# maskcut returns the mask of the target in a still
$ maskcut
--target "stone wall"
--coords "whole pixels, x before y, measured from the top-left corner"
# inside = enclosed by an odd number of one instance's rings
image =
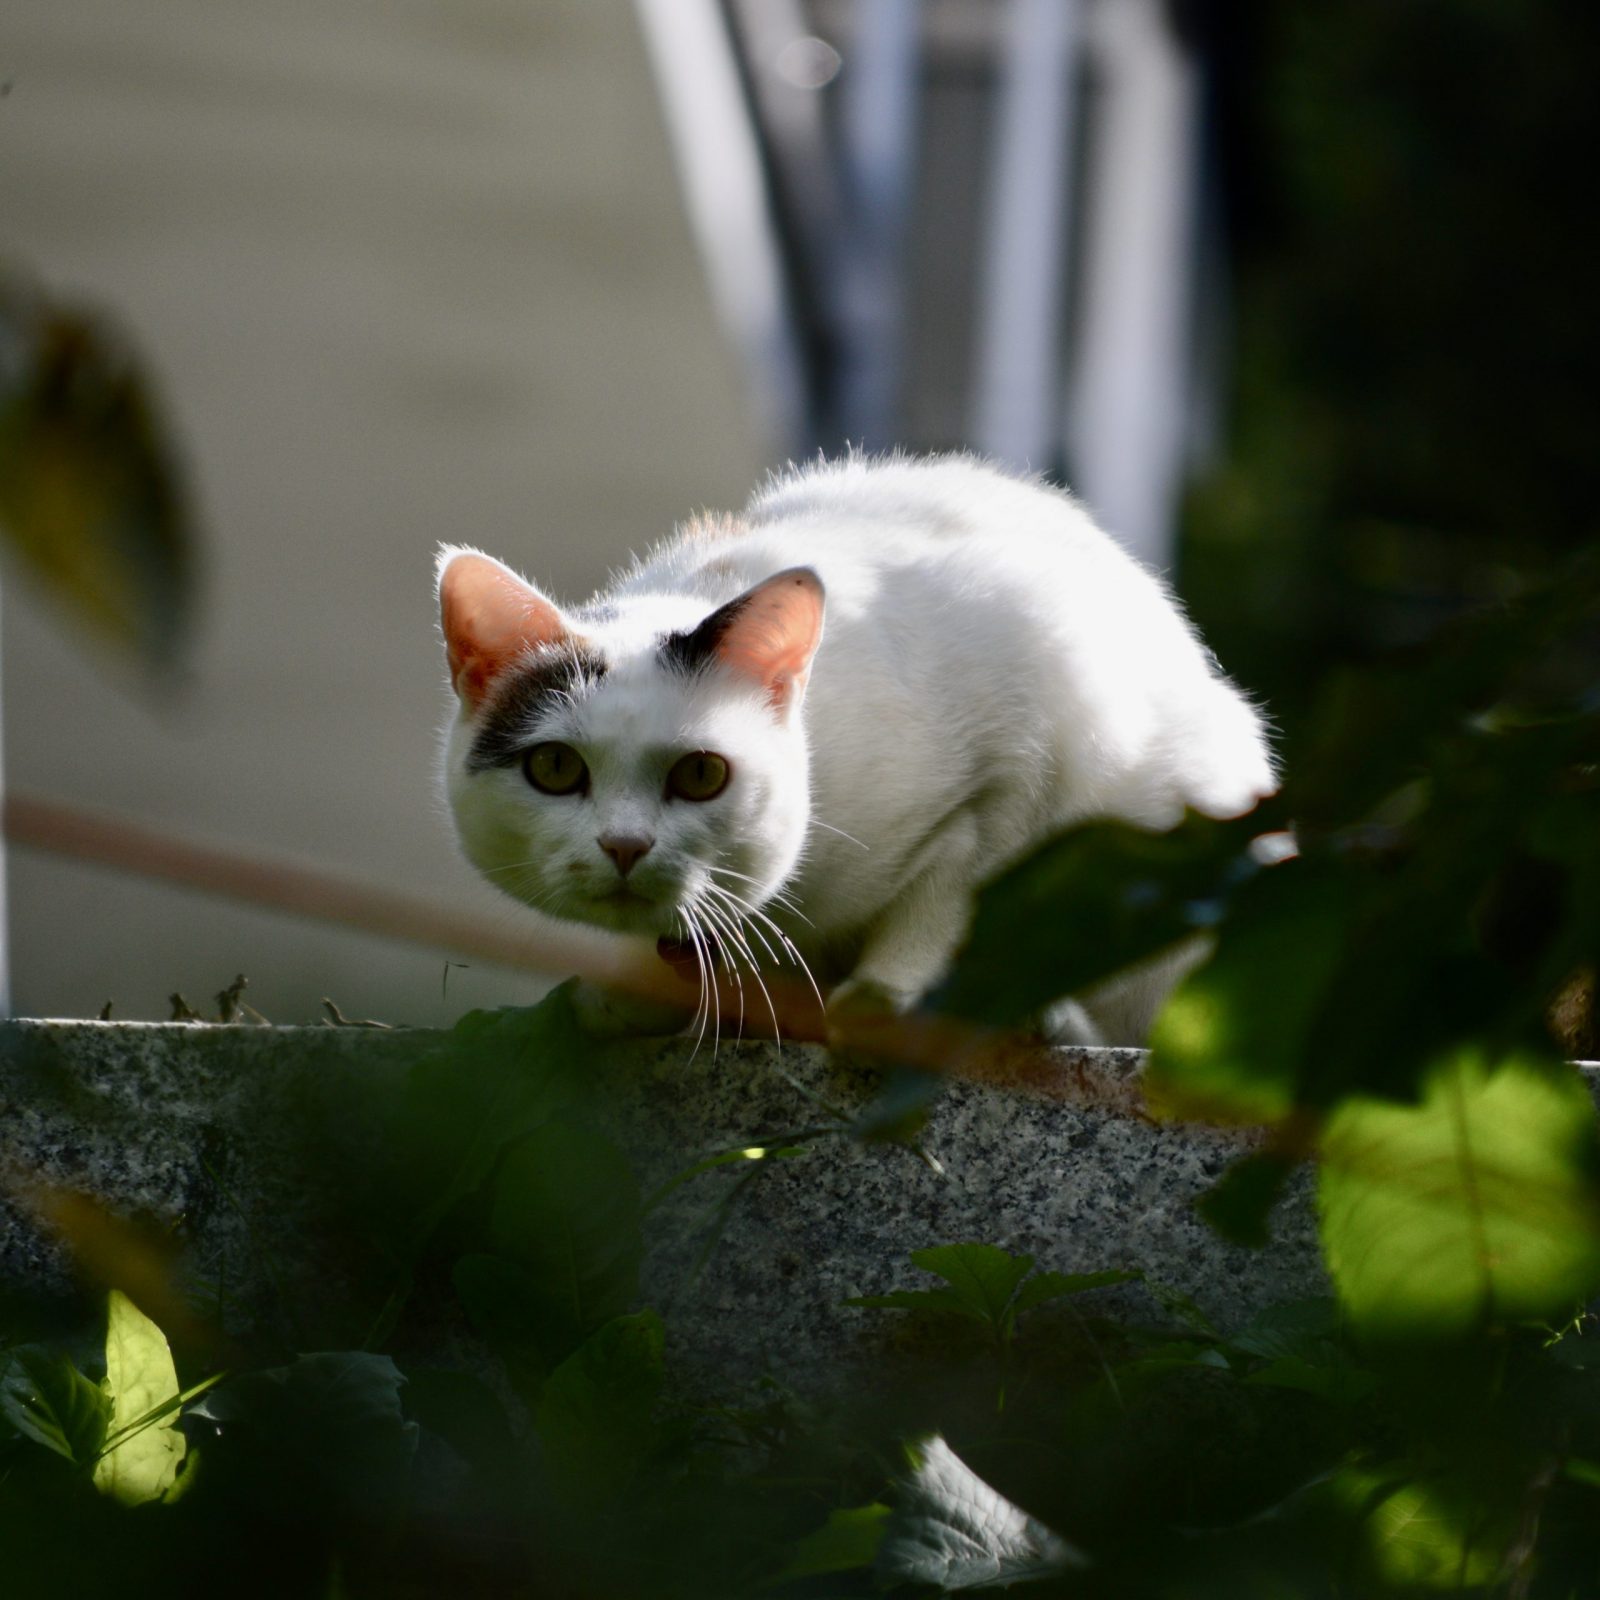
[[[1237,1325],[1263,1304],[1323,1289],[1308,1183],[1296,1185],[1276,1213],[1273,1246],[1257,1252],[1223,1243],[1198,1220],[1192,1204],[1248,1142],[1247,1134],[1153,1123],[1138,1110],[1139,1051],[1052,1051],[1049,1065],[1068,1100],[958,1082],[937,1099],[917,1147],[808,1132],[850,1116],[869,1100],[877,1080],[809,1048],[749,1044],[713,1049],[673,1039],[595,1046],[608,1084],[604,1115],[648,1194],[697,1161],[720,1152],[804,1144],[801,1158],[721,1165],[679,1185],[649,1213],[642,1298],[664,1310],[675,1342],[718,1375],[812,1381],[870,1358],[894,1319],[842,1305],[847,1297],[929,1282],[906,1260],[911,1249],[973,1239],[1032,1254],[1041,1266],[1071,1272],[1130,1268],[1193,1299],[1222,1326]],[[140,1225],[139,1238],[170,1240],[178,1275],[195,1304],[294,1344],[289,1308],[308,1287],[359,1277],[368,1265],[338,1223],[342,1188],[361,1181],[384,1101],[436,1036],[425,1031],[14,1021],[0,1026],[0,1285],[48,1300],[73,1294],[74,1266],[47,1214],[52,1196],[85,1195]],[[1153,1309],[1142,1287],[1099,1291],[1137,1314]],[[442,1324],[426,1337],[453,1344],[462,1330]]]

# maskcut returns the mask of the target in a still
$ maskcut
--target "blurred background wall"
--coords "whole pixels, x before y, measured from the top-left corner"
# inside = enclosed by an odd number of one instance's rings
[[[1596,262],[1584,228],[1598,17],[1561,0],[1294,8],[1243,0],[412,0],[392,5],[9,0],[0,34],[0,253],[57,289],[112,309],[156,369],[206,535],[202,631],[186,696],[152,701],[93,657],[13,578],[4,611],[5,760],[10,784],[233,845],[290,854],[515,921],[456,861],[432,790],[432,748],[442,699],[427,568],[436,539],[479,542],[573,596],[692,508],[737,505],[766,467],[821,449],[971,447],[1071,486],[1130,549],[1171,574],[1228,669],[1270,704],[1288,760],[1330,674],[1533,584],[1596,534]],[[171,988],[205,997],[242,968],[263,1011],[293,1020],[330,992],[347,1010],[423,1021],[533,989],[497,972],[443,972],[447,952],[409,952],[17,852],[10,867],[15,1006],[22,1011],[158,1015]]]
[[[742,500],[763,462],[734,357],[718,331],[683,209],[639,27],[627,0],[258,3],[254,0],[7,0],[0,36],[0,248],[9,262],[116,315],[152,366],[196,497],[204,541],[198,639],[184,694],[154,699],[81,641],[18,577],[6,584],[3,668],[6,781],[15,788],[101,808],[207,841],[289,855],[473,909],[506,924],[518,916],[459,862],[434,789],[434,749],[445,701],[431,584],[438,540],[477,542],[574,597],[692,508]],[[445,955],[332,932],[17,849],[9,863],[14,1008],[28,1014],[164,1015],[170,990],[200,1004],[242,969],[254,1004],[276,1020],[311,1020],[326,993],[351,1014],[421,1021],[531,994],[530,982],[489,970],[454,971],[441,999]]]

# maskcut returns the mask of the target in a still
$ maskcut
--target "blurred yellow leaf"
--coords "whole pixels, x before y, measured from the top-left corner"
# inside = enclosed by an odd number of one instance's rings
[[[181,653],[192,599],[194,538],[174,462],[153,407],[146,381],[130,355],[108,329],[76,309],[63,308],[0,280],[0,539],[83,625],[156,668],[172,667]]]

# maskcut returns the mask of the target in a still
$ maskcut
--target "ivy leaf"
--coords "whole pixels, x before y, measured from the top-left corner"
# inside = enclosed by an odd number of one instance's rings
[[[173,1486],[186,1453],[186,1441],[174,1424],[180,1390],[174,1363],[163,1331],[118,1289],[109,1295],[105,1386],[112,1407],[109,1422],[111,1445],[96,1463],[93,1476],[96,1487],[127,1505],[137,1505],[161,1498]],[[167,1418],[125,1432],[152,1412],[171,1405]]]
[[[978,1243],[959,1243],[911,1251],[910,1258],[915,1265],[944,1279],[970,1315],[998,1329],[1006,1323],[1011,1300],[1019,1285],[1035,1265],[1031,1255],[1013,1255],[995,1246]]]
[[[1377,1377],[1353,1359],[1341,1341],[1343,1322],[1337,1302],[1325,1296],[1266,1307],[1247,1327],[1227,1339],[1230,1351],[1264,1360],[1266,1364],[1249,1374],[1244,1381],[1255,1385],[1291,1389],[1312,1394],[1337,1405],[1353,1405],[1376,1389]]]
[[[408,1072],[395,1138],[396,1191],[422,1197],[402,1224],[409,1253],[414,1253],[443,1217],[484,1183],[503,1149],[572,1104],[581,1092],[582,1069],[594,1049],[579,1030],[570,1005],[570,985],[564,985],[535,1007],[471,1012],[459,1020],[447,1038]]]
[[[1375,1338],[1442,1338],[1462,1335],[1503,1320],[1561,1315],[1600,1287],[1600,1199],[1593,1105],[1584,1084],[1569,1069],[1520,1054],[1492,1062],[1471,1048],[1432,1071],[1416,1106],[1356,1097],[1344,1103],[1325,1126],[1319,1187],[1322,1238],[1330,1274],[1356,1331]]]
[[[1048,1578],[1088,1562],[1061,1537],[994,1490],[957,1456],[937,1433],[911,1446],[912,1475],[900,1485],[899,1499],[885,1525],[874,1571],[886,1583],[916,1583],[948,1591],[1004,1587],[1018,1582]]]
[[[1017,1317],[1036,1307],[1062,1298],[1121,1283],[1140,1280],[1143,1274],[1124,1270],[1107,1270],[1093,1273],[1067,1274],[1055,1271],[1042,1271],[1027,1279],[1022,1285],[1010,1307],[1011,1316]]]
[[[769,1581],[776,1583],[871,1567],[878,1553],[891,1512],[890,1507],[877,1501],[866,1505],[833,1510],[824,1525],[791,1546],[787,1562]]]
[[[1080,991],[1217,923],[1228,895],[1258,869],[1248,846],[1263,824],[1251,818],[1220,822],[1190,812],[1179,826],[1162,833],[1119,822],[1095,821],[1069,829],[990,882],[980,893],[971,932],[951,974],[934,998],[937,1009],[997,1026],[1025,1023],[1058,999]]]
[[[79,1372],[67,1358],[32,1347],[11,1349],[0,1372],[0,1412],[18,1433],[42,1445],[68,1461],[87,1468],[94,1463],[105,1437],[111,1413],[110,1402],[102,1388]]]
[[[663,1328],[653,1310],[608,1321],[552,1372],[541,1393],[534,1421],[554,1480],[564,1494],[583,1501],[604,1503],[625,1489],[661,1442],[662,1434],[653,1417],[663,1382]]]
[[[549,1123],[510,1149],[497,1172],[487,1238],[494,1251],[527,1272],[538,1341],[548,1361],[561,1360],[599,1326],[626,1311],[635,1294],[642,1250],[640,1197],[636,1177],[620,1149],[598,1132],[576,1125]]]

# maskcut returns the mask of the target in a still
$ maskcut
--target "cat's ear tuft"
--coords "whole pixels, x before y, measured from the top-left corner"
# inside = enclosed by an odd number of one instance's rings
[[[825,597],[822,581],[811,568],[791,568],[772,576],[722,608],[707,622],[717,624],[711,652],[724,668],[760,683],[775,711],[786,714],[798,701],[805,688],[811,664],[822,637]]]
[[[440,551],[437,574],[441,618],[452,685],[467,708],[475,710],[501,671],[530,650],[561,643],[571,636],[569,626],[554,603],[498,561],[474,550],[448,545]]]

